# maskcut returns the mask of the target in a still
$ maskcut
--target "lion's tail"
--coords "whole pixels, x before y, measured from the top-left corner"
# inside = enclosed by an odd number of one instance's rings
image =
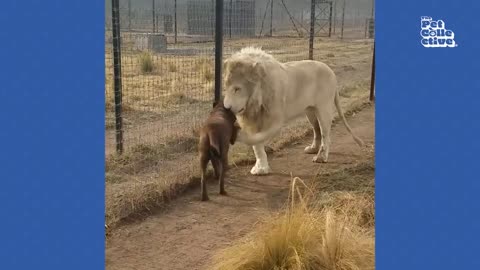
[[[337,90],[335,94],[335,100],[334,98],[336,108],[345,126],[348,131],[352,136],[355,141],[359,146],[363,146],[364,144],[362,140],[354,134],[349,125],[348,124],[342,109],[340,104],[340,100],[339,93]]]

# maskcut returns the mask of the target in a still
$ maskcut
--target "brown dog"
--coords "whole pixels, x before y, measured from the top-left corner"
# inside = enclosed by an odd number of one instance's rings
[[[209,200],[206,187],[206,168],[209,161],[211,161],[214,169],[215,177],[219,179],[220,195],[226,195],[224,184],[225,171],[228,165],[228,156],[229,144],[234,144],[239,127],[235,125],[236,118],[233,112],[224,108],[223,101],[219,101],[214,107],[204,125],[200,131],[199,150],[200,160],[200,164],[202,172],[201,181],[201,195],[202,201]]]

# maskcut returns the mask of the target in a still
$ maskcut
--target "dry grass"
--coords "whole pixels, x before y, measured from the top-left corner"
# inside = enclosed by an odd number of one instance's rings
[[[106,98],[105,101],[105,111],[108,112],[114,112],[115,105],[112,99]]]
[[[194,69],[201,74],[202,74],[203,79],[207,82],[211,82],[214,78],[214,64],[213,60],[209,60],[209,59],[204,58],[194,64]]]
[[[370,81],[368,80],[364,80],[362,81],[355,83],[357,84],[349,85],[345,86],[340,92],[340,96],[345,98],[349,98],[360,90],[363,89],[369,89],[370,85]]]
[[[139,55],[139,59],[140,67],[142,73],[149,73],[153,72],[154,68],[154,64],[153,59],[151,54],[147,52],[143,52],[143,53]]]
[[[196,184],[200,180],[196,176],[195,155],[189,154],[196,149],[198,137],[171,138],[168,143],[155,145],[139,145],[124,155],[120,156],[111,156],[106,163],[106,204],[105,217],[108,228],[107,233],[122,221],[144,217],[154,210],[163,206],[170,200]]]
[[[319,199],[315,187],[307,187],[298,177],[292,181],[289,203],[284,211],[268,218],[258,226],[251,234],[241,241],[222,251],[215,257],[213,269],[222,270],[312,270],[322,269],[327,270],[367,270],[375,268],[374,237],[374,216],[373,189],[362,192],[342,192],[323,195],[323,199]],[[361,164],[361,167],[370,165]]]
[[[137,175],[156,166],[161,161],[174,159],[183,153],[187,153],[195,151],[197,146],[198,141],[197,137],[191,137],[171,138],[165,143],[154,145],[136,145],[127,155],[115,155],[106,160],[106,172],[110,173],[132,175]]]
[[[122,221],[125,222],[140,219],[149,215],[154,211],[162,208],[171,200],[180,194],[198,184],[200,179],[192,176],[192,164],[188,164],[177,171],[169,171],[147,180],[137,175],[130,175],[128,181],[124,180],[125,176],[118,174],[108,176],[111,185],[107,189],[107,194],[106,198],[107,204],[105,216],[108,228],[107,233]],[[115,188],[115,182],[118,186],[124,184],[128,186],[128,189],[119,189],[113,192],[108,192],[108,189]]]
[[[214,71],[213,73],[212,69],[205,69],[203,74],[205,75],[203,75],[204,79],[208,82],[211,82],[214,78]]]
[[[177,66],[174,62],[170,62],[169,64],[168,62],[168,71],[171,72],[176,72],[177,70]]]

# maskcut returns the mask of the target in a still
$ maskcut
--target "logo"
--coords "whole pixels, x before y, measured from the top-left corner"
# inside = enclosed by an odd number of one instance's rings
[[[421,43],[424,47],[430,48],[453,47],[457,47],[458,45],[454,39],[454,31],[446,29],[444,21],[440,20],[436,21],[431,18],[433,17],[425,16],[421,16],[421,29],[420,33],[422,38]]]

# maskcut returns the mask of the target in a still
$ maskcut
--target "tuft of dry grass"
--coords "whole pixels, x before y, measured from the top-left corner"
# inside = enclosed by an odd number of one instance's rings
[[[210,82],[214,79],[213,64],[213,60],[211,61],[207,59],[204,58],[197,62],[196,62],[195,66],[195,70],[198,72],[202,72],[201,73],[203,77],[206,82]]]
[[[207,82],[211,82],[214,78],[214,71],[213,73],[212,69],[204,69],[203,73],[204,77],[204,78]]]
[[[108,112],[113,112],[115,107],[115,105],[112,99],[106,98],[105,101],[105,111]]]
[[[169,95],[164,97],[164,99],[163,104],[166,106],[178,105],[185,104],[193,104],[199,102],[199,101],[186,95],[187,94],[180,92],[176,92],[178,93],[173,93]]]
[[[152,55],[151,54],[147,52],[143,52],[143,53],[139,55],[140,68],[142,73],[149,73],[153,72],[154,68],[154,64]]]
[[[114,112],[115,110],[115,105],[113,101],[111,100],[106,100],[105,105],[105,111],[108,112]],[[122,112],[130,112],[135,111],[130,105],[125,102],[124,102],[121,104]]]
[[[349,98],[358,93],[359,92],[368,90],[370,85],[370,81],[368,80],[363,80],[354,84],[343,87],[340,92],[340,96],[345,98]]]
[[[208,67],[213,65],[213,59],[210,60],[206,58],[202,58],[195,62],[194,69],[198,71],[199,70],[207,69]]]
[[[343,65],[342,67],[343,71],[352,71],[357,70],[351,65]]]
[[[175,63],[176,62],[169,62],[168,65],[168,71],[171,72],[177,72],[177,67]]]
[[[358,225],[360,209],[373,207],[373,203],[365,198],[337,202],[334,198],[332,204],[319,203],[311,188],[307,187],[300,178],[295,178],[292,182],[290,193],[289,203],[284,211],[268,218],[252,233],[242,241],[220,252],[214,259],[214,270],[315,270],[319,269],[330,270],[369,270],[375,268],[374,233],[374,227],[363,227]]]

